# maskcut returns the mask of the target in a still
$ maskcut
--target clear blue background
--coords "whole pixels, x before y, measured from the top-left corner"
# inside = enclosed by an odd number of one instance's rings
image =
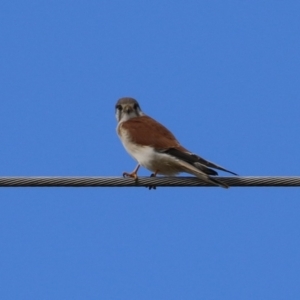
[[[71,1],[4,1],[0,2],[0,121],[1,135],[0,176],[13,176],[119,176],[125,171],[132,171],[136,164],[123,148],[115,132],[114,106],[118,98],[129,95],[138,99],[144,111],[171,129],[184,146],[204,157],[242,175],[299,175],[300,129],[300,1],[294,1]],[[159,188],[155,191],[139,188],[0,188],[0,299],[300,299],[300,189],[294,188]],[[149,176],[148,170],[141,170],[140,175]]]

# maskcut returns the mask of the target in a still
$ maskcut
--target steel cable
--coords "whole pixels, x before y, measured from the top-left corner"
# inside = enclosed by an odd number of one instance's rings
[[[206,183],[195,177],[139,177],[137,181],[130,178],[114,177],[0,177],[0,187],[145,187],[149,186],[166,187],[216,187],[215,185]],[[232,187],[300,187],[300,176],[247,176],[245,177],[214,177]]]

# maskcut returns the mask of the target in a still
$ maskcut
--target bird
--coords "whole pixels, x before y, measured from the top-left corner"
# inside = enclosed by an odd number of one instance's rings
[[[126,151],[137,161],[137,165],[131,173],[124,172],[122,177],[129,177],[138,180],[138,171],[141,165],[152,172],[151,177],[158,175],[174,176],[180,173],[187,173],[197,177],[204,182],[225,188],[230,187],[225,183],[211,176],[219,175],[214,169],[224,171],[236,175],[237,174],[228,170],[201,157],[188,150],[182,146],[170,130],[160,123],[143,112],[137,100],[130,97],[123,97],[118,100],[115,106],[115,115],[118,124],[116,130],[119,137]]]

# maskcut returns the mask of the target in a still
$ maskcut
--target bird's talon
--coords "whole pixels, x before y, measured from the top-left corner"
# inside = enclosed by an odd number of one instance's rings
[[[124,178],[130,177],[134,179],[135,180],[139,179],[138,178],[138,175],[137,177],[136,173],[130,173],[124,172],[123,175]]]
[[[151,189],[156,190],[156,186],[149,186],[147,187],[150,191]]]
[[[156,187],[157,186],[152,185],[151,186],[147,186],[147,187],[149,190],[154,189],[155,191]],[[156,173],[158,172],[154,173],[153,173],[149,176],[152,177],[156,177]]]

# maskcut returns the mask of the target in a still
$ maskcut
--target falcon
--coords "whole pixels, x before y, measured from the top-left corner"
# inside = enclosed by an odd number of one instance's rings
[[[173,176],[183,172],[191,174],[208,183],[223,187],[228,189],[228,185],[211,176],[219,175],[214,169],[221,170],[236,175],[237,174],[211,162],[206,160],[183,147],[171,132],[161,124],[152,118],[143,113],[139,104],[135,99],[129,97],[125,97],[118,100],[115,107],[115,113],[118,124],[117,127],[117,133],[120,138],[123,145],[126,150],[138,163],[135,169],[130,173],[124,172],[122,177],[130,177],[136,180],[138,179],[137,173],[141,165],[152,172],[151,176],[154,177],[158,174]]]

